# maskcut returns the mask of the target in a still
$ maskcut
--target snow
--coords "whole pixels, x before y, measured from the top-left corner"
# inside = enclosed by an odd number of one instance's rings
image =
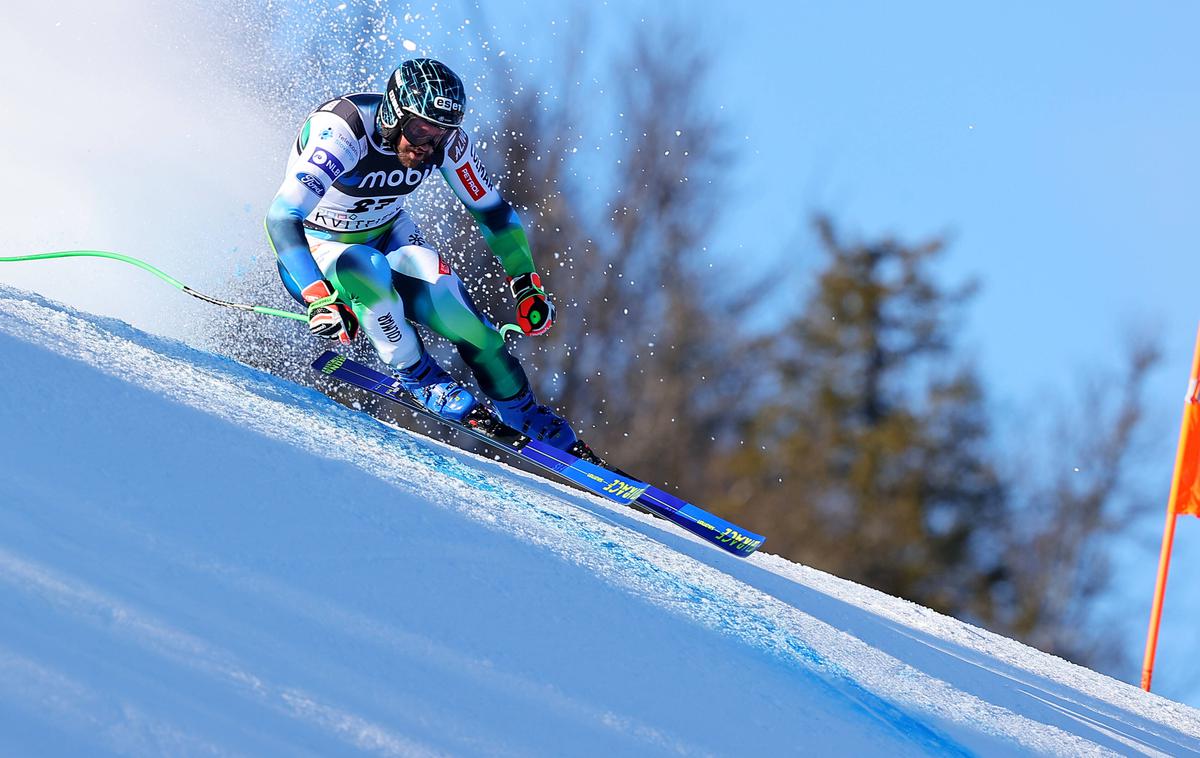
[[[736,559],[663,522],[377,422],[303,388],[210,354],[0,284],[0,349],[6,370],[0,418],[0,755],[706,755],[777,754],[1000,755],[1200,754],[1200,712],[916,606],[768,554]]]

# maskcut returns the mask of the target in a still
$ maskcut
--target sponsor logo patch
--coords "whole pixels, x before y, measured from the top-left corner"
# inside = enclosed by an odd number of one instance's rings
[[[421,171],[414,169],[394,170],[390,172],[378,171],[367,173],[360,181],[358,185],[360,189],[383,187],[418,186],[433,170],[433,166],[427,166]]]
[[[318,208],[314,213],[313,220],[316,224],[333,231],[359,231],[377,228],[387,221],[373,216],[363,219],[359,219],[354,214],[350,214]]]
[[[476,153],[474,146],[471,147],[470,154],[471,164],[485,189],[492,189],[493,185],[489,174]]]
[[[456,173],[472,200],[478,201],[486,194],[486,190],[478,179],[470,164],[468,163],[456,169]]]
[[[403,336],[402,332],[395,320],[390,313],[385,313],[377,320],[380,326],[388,340],[393,343],[400,342]]]
[[[448,155],[454,163],[460,162],[466,153],[468,141],[466,134],[460,130],[455,130],[455,134],[451,140],[447,148]]]
[[[311,174],[304,172],[296,174],[296,178],[310,190],[319,197],[323,197],[326,191],[317,178]]]
[[[333,134],[333,129],[328,127],[319,132],[319,140],[328,140],[332,138]]]
[[[434,107],[436,108],[453,112],[458,112],[463,110],[462,104],[457,102],[450,98],[443,96],[436,96],[434,99]]]
[[[331,179],[336,180],[344,171],[344,167],[336,157],[324,150],[317,149],[310,158],[309,162],[323,170]]]

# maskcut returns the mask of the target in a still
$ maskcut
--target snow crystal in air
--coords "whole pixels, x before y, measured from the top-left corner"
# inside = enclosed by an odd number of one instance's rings
[[[417,47],[416,43],[410,40],[406,39],[401,43],[405,50],[410,51],[415,51]]]

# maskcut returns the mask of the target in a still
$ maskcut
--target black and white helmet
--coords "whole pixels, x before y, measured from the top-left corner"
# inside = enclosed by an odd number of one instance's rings
[[[461,125],[465,114],[466,94],[462,79],[444,64],[429,57],[405,61],[390,77],[376,119],[379,132],[387,144],[393,144],[399,136],[406,114],[417,116],[442,127],[455,128]]]

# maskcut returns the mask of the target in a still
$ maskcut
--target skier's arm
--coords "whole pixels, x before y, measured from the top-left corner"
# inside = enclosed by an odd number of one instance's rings
[[[445,147],[440,169],[448,184],[475,219],[488,246],[504,267],[512,294],[517,303],[517,323],[527,335],[545,335],[554,321],[555,309],[548,297],[536,272],[529,243],[517,213],[493,185],[474,149],[468,134],[460,129],[453,134]]]
[[[485,210],[468,209],[475,220],[489,249],[500,261],[508,276],[513,277],[534,271],[535,267],[529,242],[519,217],[515,210],[502,196],[495,205]]]
[[[297,197],[289,182],[285,182],[272,202],[265,220],[268,238],[277,257],[287,271],[302,289],[323,278],[312,256],[304,236],[302,222],[316,203],[308,204],[303,196]]]
[[[527,236],[517,213],[494,186],[488,173],[477,156],[469,135],[458,129],[449,139],[440,168],[441,173],[453,191],[475,220],[488,247],[501,263],[508,277],[513,278],[535,272],[535,266]]]
[[[318,111],[309,117],[297,140],[285,177],[269,207],[265,222],[268,238],[280,262],[302,290],[324,278],[313,258],[304,234],[303,221],[318,204],[337,176],[353,167],[359,158],[357,138],[345,120],[329,111]]]

